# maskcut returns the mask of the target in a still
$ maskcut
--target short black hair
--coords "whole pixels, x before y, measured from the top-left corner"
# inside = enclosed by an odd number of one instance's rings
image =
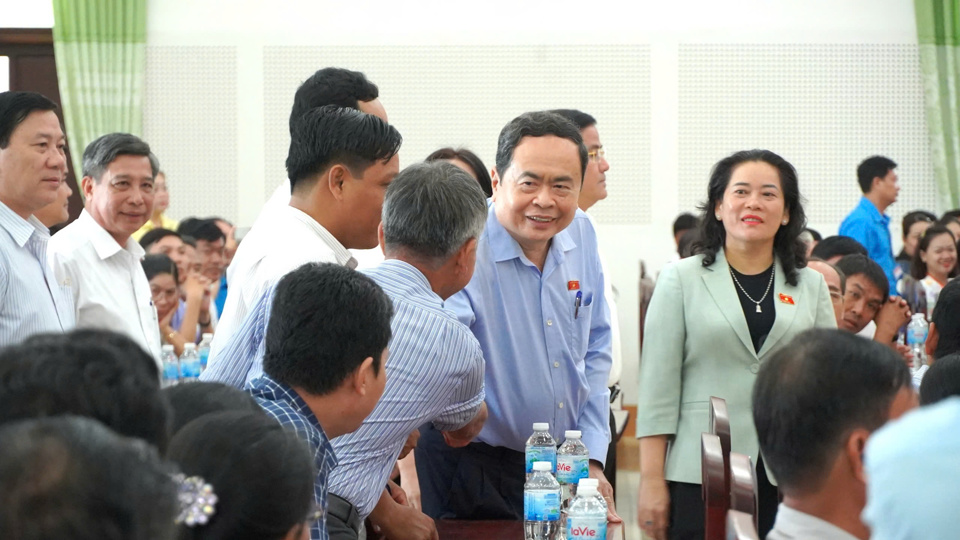
[[[840,283],[840,288],[841,294],[845,294],[846,288],[846,277],[845,273],[836,266],[836,265],[818,257],[812,256],[808,259],[808,263],[814,262],[818,262],[826,265],[835,271],[838,275]]]
[[[549,111],[549,112],[557,114],[571,121],[581,130],[597,124],[597,120],[590,114],[574,109],[554,109]]]
[[[912,388],[910,372],[906,365],[891,348],[849,333],[833,329],[813,329],[801,333],[762,364],[753,388],[752,403],[753,416],[765,465],[772,471],[784,493],[790,495],[814,493],[821,488],[833,461],[841,450],[851,430],[861,428],[874,432],[888,420],[890,407],[899,390]]]
[[[24,420],[0,426],[0,492],[0,539],[45,540],[57,538],[77,540],[111,539],[116,540],[172,540],[176,530],[175,519],[179,510],[176,485],[171,476],[173,469],[162,461],[155,450],[141,441],[120,436],[93,419],[73,416]]]
[[[176,265],[169,256],[162,254],[153,254],[147,255],[140,261],[148,282],[156,276],[162,274],[170,274],[175,283],[179,283],[179,277]]]
[[[844,256],[834,265],[845,274],[847,279],[859,274],[863,274],[865,278],[881,291],[885,303],[889,290],[889,282],[882,268],[874,261],[865,255],[857,254]]]
[[[931,322],[935,324],[939,338],[934,353],[934,358],[938,359],[951,354],[960,353],[960,280],[950,280],[940,292],[930,318]]]
[[[847,236],[831,236],[821,239],[814,248],[811,253],[811,257],[817,257],[826,260],[838,256],[844,256],[853,254],[868,255],[866,248],[856,240]]]
[[[193,420],[207,414],[228,411],[237,411],[262,414],[263,410],[256,401],[249,393],[222,383],[202,381],[188,384],[181,384],[162,389],[169,402],[172,414],[171,429],[171,437],[175,436],[184,426]]]
[[[171,440],[168,458],[177,464],[186,476],[198,476],[213,486],[217,499],[216,512],[203,527],[181,527],[179,540],[254,540],[283,538],[295,526],[304,526],[314,501],[314,470],[312,453],[306,443],[271,417],[246,411],[223,411],[201,416],[185,425]]]
[[[924,375],[921,384],[919,392],[920,405],[929,405],[954,396],[960,396],[960,353],[954,353],[936,359]]]
[[[953,209],[945,212],[944,213],[941,217],[942,220],[942,218],[951,217],[955,219],[960,220],[960,209]]]
[[[162,239],[169,236],[175,236],[182,239],[182,237],[180,233],[164,228],[156,228],[145,233],[141,238],[139,242],[142,248],[147,252],[153,244]]]
[[[673,232],[674,236],[683,231],[699,228],[699,219],[692,213],[685,212],[679,215],[673,222]]]
[[[699,229],[686,229],[681,235],[677,244],[677,253],[681,259],[693,256],[695,254],[694,247],[700,239]]]
[[[11,136],[15,130],[31,113],[36,112],[57,111],[57,105],[51,100],[45,96],[35,92],[9,91],[0,93],[0,149],[5,149],[9,144]]]
[[[437,150],[426,157],[425,161],[428,162],[442,160],[459,160],[467,164],[472,170],[486,197],[492,197],[492,181],[488,170],[480,158],[474,152],[462,147],[455,149],[451,147],[445,147]]]
[[[809,233],[814,242],[820,242],[823,238],[821,234],[816,230],[809,227],[806,227],[803,232]]]
[[[511,165],[515,149],[521,142],[524,137],[535,137],[554,136],[570,140],[577,146],[580,160],[581,184],[587,164],[587,151],[579,130],[574,123],[560,115],[547,111],[525,113],[511,120],[501,131],[498,138],[498,144],[496,156],[496,167],[498,174],[502,178]]]
[[[402,142],[402,137],[397,129],[375,116],[362,113],[357,110],[330,105],[309,110],[294,122],[291,132],[291,140],[286,161],[286,167],[292,191],[296,192],[299,186],[314,185],[316,176],[335,164],[343,164],[355,176],[361,176],[363,171],[375,163],[388,161],[398,152]]]
[[[355,109],[359,109],[359,102],[367,102],[378,98],[379,94],[378,88],[374,83],[370,82],[362,72],[353,71],[341,68],[329,67],[318,70],[299,86],[295,94],[289,121],[289,128],[292,135],[296,121],[308,111],[312,109],[329,105]]]
[[[127,133],[118,132],[103,135],[88,144],[83,153],[82,162],[82,173],[84,177],[90,176],[98,183],[109,166],[118,156],[127,155],[147,157],[150,163],[152,171],[152,178],[156,177],[160,170],[158,159],[152,152],[149,145],[137,136]]]
[[[226,241],[226,236],[217,224],[216,219],[210,218],[201,218],[189,217],[184,219],[179,223],[177,232],[183,237],[189,236],[196,240],[200,240],[214,243],[220,240]]]
[[[273,379],[288,386],[301,388],[314,395],[325,395],[332,392],[369,357],[373,358],[374,373],[379,373],[381,356],[391,337],[390,321],[393,314],[393,304],[380,287],[366,275],[332,263],[309,263],[284,276],[277,285],[265,339],[264,372]]]
[[[872,183],[874,178],[883,178],[893,169],[897,167],[896,163],[890,159],[882,156],[871,156],[860,163],[857,169],[858,182],[863,193],[865,194],[870,192],[872,188]]]
[[[104,330],[83,329],[64,334],[40,334],[30,337],[21,344],[0,351],[0,424],[28,418],[67,415],[85,416],[99,420],[115,431],[123,435],[142,439],[156,446],[163,453],[168,441],[169,406],[165,397],[160,393],[159,372],[156,361],[127,336]]]
[[[910,228],[915,224],[919,222],[928,222],[932,224],[937,221],[937,217],[930,212],[922,210],[910,211],[902,217],[902,236],[904,239],[908,236]]]

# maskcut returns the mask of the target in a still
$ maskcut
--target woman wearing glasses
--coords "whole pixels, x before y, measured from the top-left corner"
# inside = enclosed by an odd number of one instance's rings
[[[821,275],[805,267],[805,247],[798,237],[806,225],[794,168],[781,157],[765,149],[738,152],[716,163],[709,182],[707,202],[703,206],[697,255],[667,266],[660,275],[648,311],[640,375],[637,433],[640,438],[641,477],[638,514],[641,527],[653,539],[703,539],[704,509],[701,497],[700,434],[708,428],[708,401],[712,395],[726,400],[731,427],[732,451],[758,457],[759,446],[750,408],[751,390],[761,363],[797,334],[812,327],[836,327],[836,321],[827,287]],[[761,539],[772,526],[778,500],[776,488],[770,484],[761,459],[756,459]]]

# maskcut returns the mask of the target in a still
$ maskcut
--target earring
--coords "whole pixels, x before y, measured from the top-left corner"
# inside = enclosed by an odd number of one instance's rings
[[[715,216],[717,221],[721,221],[721,216],[720,214],[716,214]]]
[[[785,225],[783,226],[787,225],[788,221],[787,220],[783,220],[782,223],[782,225]]]

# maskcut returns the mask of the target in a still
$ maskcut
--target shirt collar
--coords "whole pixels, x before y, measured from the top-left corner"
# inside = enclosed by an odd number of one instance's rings
[[[268,375],[264,374],[251,383],[251,387],[256,395],[272,401],[281,401],[286,403],[292,407],[297,413],[306,418],[309,423],[316,428],[327,438],[326,434],[321,424],[307,404],[299,394],[292,388],[271,378]]]
[[[403,280],[416,286],[416,288],[425,290],[431,294],[435,295],[427,278],[419,269],[407,262],[399,259],[387,259],[379,266],[383,268],[389,268],[392,273],[399,276]]]
[[[817,538],[825,540],[857,540],[855,536],[833,524],[809,514],[801,512],[781,503],[778,508],[774,529],[781,530],[795,534],[797,538]]]
[[[521,246],[498,220],[495,213],[495,206],[492,202],[489,207],[488,218],[484,233],[488,239],[495,262],[500,262],[518,258],[525,259]],[[566,228],[555,235],[551,240],[547,256],[548,260],[554,254],[561,263],[566,252],[577,247]]]
[[[300,210],[291,206],[287,206],[286,210],[291,217],[301,222],[309,228],[333,251],[338,264],[354,270],[357,266],[357,262],[352,255],[350,251],[341,244],[338,239],[313,218],[307,214]]]
[[[142,259],[145,253],[142,247],[131,237],[127,239],[125,246],[120,246],[118,242],[84,209],[76,221],[87,231],[87,235],[90,241],[101,260],[105,260],[123,250],[127,251],[137,260]]]
[[[874,203],[864,196],[862,196],[858,206],[876,222],[888,224],[891,218],[888,215],[881,213]]]
[[[49,238],[49,230],[32,214],[26,221],[6,205],[0,201],[0,226],[5,228],[19,247],[24,247],[34,233],[39,233],[42,238]]]

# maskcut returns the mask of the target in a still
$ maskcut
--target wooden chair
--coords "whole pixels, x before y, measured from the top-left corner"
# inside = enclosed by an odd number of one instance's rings
[[[720,439],[717,435],[709,433],[701,433],[702,488],[705,511],[705,540],[723,540],[726,527],[726,515],[729,508],[729,492],[726,488],[727,482],[727,476],[724,464],[724,457]]]
[[[731,435],[730,422],[725,400],[718,397],[711,397],[709,411],[709,432],[718,436],[720,440],[724,458],[724,472],[729,471],[729,457],[731,450]],[[729,474],[727,473],[725,490],[729,493]]]
[[[759,536],[752,518],[750,515],[736,510],[731,509],[727,514],[726,519],[726,540],[759,540]]]
[[[730,453],[730,509],[750,515],[755,529],[757,526],[758,505],[757,498],[757,488],[755,470],[750,457],[739,453]]]

